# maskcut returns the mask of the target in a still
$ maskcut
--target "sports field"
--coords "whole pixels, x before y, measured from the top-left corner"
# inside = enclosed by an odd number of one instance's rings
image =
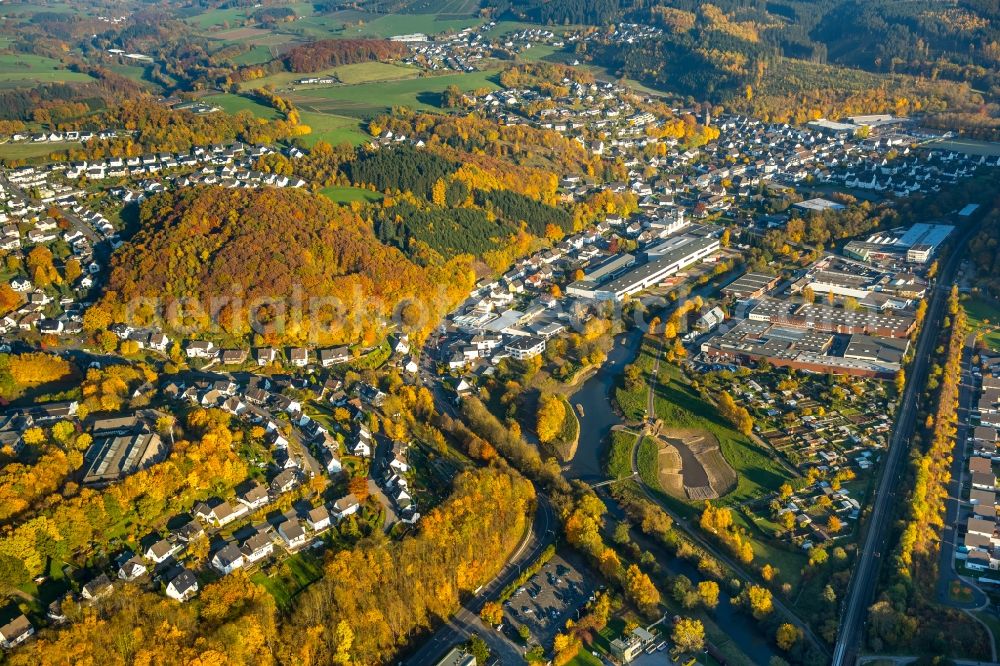
[[[53,153],[61,152],[70,149],[79,148],[83,145],[78,142],[37,143],[29,142],[24,143],[12,143],[0,144],[0,159],[7,160],[24,160],[39,157],[47,156]]]
[[[484,71],[423,77],[387,82],[377,82],[348,86],[334,86],[297,91],[287,95],[301,110],[322,113],[327,113],[364,118],[388,111],[393,107],[404,106],[417,110],[440,110],[440,94],[450,85],[456,85],[464,91],[486,88],[493,90],[499,88],[495,80],[496,72]]]
[[[994,143],[961,138],[956,138],[930,142],[927,146],[928,148],[960,152],[971,155],[978,155],[995,156],[1000,155],[1000,143]]]
[[[26,54],[0,54],[0,86],[20,86],[26,83],[55,83],[88,81],[92,78],[84,73],[68,71],[59,61],[48,57]]]
[[[350,85],[380,81],[396,80],[416,77],[421,72],[417,68],[389,63],[377,62],[365,62],[338,66],[312,73],[280,72],[262,78],[240,83],[241,89],[253,89],[272,86],[277,90],[292,89],[326,88],[333,84],[299,85],[294,81],[309,78],[336,77],[341,83]]]

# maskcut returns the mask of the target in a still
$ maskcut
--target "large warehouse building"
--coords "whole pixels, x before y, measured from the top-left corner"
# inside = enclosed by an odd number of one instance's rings
[[[669,249],[647,253],[648,261],[609,281],[603,283],[593,280],[583,280],[570,284],[567,289],[568,294],[600,301],[619,301],[627,296],[649,288],[689,266],[706,258],[721,248],[720,241],[716,238],[683,235],[671,240]]]

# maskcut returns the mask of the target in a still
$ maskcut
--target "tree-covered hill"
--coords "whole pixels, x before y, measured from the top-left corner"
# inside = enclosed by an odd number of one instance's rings
[[[196,188],[158,196],[142,204],[139,233],[113,257],[107,291],[89,321],[100,324],[110,320],[145,325],[174,305],[183,313],[167,325],[192,327],[194,333],[214,331],[233,338],[249,337],[248,313],[277,326],[264,338],[274,342],[354,342],[370,336],[379,318],[389,317],[398,303],[417,298],[437,314],[470,288],[472,277],[465,259],[429,268],[418,267],[396,249],[379,243],[369,226],[357,214],[316,195],[295,189],[232,190],[220,188]],[[136,306],[143,298],[156,298],[156,304]],[[287,316],[284,328],[277,327],[283,307]],[[295,308],[303,310],[297,319]]]

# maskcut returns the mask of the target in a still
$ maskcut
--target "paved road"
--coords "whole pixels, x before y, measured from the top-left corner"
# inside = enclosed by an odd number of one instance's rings
[[[67,219],[73,229],[80,231],[90,242],[92,247],[96,248],[96,245],[104,240],[89,223],[85,222],[78,216],[70,210],[63,206],[54,202],[49,204],[44,204],[40,201],[30,196],[27,191],[19,186],[12,183],[5,177],[0,177],[0,182],[7,190],[17,194],[27,201],[31,201],[45,206],[58,208],[63,216]]]
[[[963,510],[966,503],[961,499],[970,448],[969,437],[972,431],[969,422],[970,413],[975,402],[977,391],[972,374],[975,339],[975,333],[970,333],[966,339],[962,361],[962,379],[960,385],[957,432],[947,499],[944,527],[940,552],[939,577],[937,588],[938,602],[962,609],[980,609],[990,602],[988,596],[972,582],[959,576],[954,567],[954,553],[958,545],[958,525],[969,512]],[[956,580],[963,580],[972,590],[973,598],[967,602],[958,602],[951,599],[949,594],[951,583]]]
[[[536,511],[528,536],[495,579],[479,589],[478,593],[465,602],[462,607],[419,648],[402,663],[411,666],[425,666],[437,663],[455,644],[465,641],[473,633],[479,634],[488,644],[494,657],[499,658],[502,664],[514,664],[523,663],[523,647],[507,638],[504,634],[483,624],[478,614],[487,600],[494,599],[502,588],[517,578],[523,568],[536,559],[547,546],[556,540],[556,524],[554,514],[548,499],[539,493]]]
[[[839,633],[832,660],[833,666],[853,664],[861,644],[868,608],[874,599],[881,563],[889,553],[889,528],[895,517],[896,500],[903,494],[898,492],[898,483],[905,473],[909,444],[915,429],[918,398],[927,380],[930,358],[936,338],[941,328],[948,294],[964,247],[975,228],[973,224],[956,243],[945,263],[938,282],[931,291],[926,318],[917,343],[914,359],[896,417],[895,426],[873,500],[871,513],[842,612]]]

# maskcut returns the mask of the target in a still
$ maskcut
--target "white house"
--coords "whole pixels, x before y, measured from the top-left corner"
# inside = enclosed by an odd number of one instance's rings
[[[128,581],[132,581],[146,574],[148,570],[145,564],[138,557],[132,557],[120,566],[118,572],[118,576],[121,580]]]
[[[0,628],[0,645],[4,648],[8,649],[20,644],[34,634],[34,628],[26,617],[22,613]]]
[[[311,530],[318,532],[325,530],[331,525],[331,517],[329,512],[325,506],[318,506],[307,513],[306,521]]]
[[[258,532],[246,540],[243,544],[241,548],[246,564],[251,564],[271,555],[273,553],[274,545],[271,539],[265,534]]]
[[[338,521],[357,512],[360,506],[356,497],[353,494],[349,494],[344,497],[337,500],[333,506],[333,515]]]
[[[293,550],[302,547],[306,542],[306,534],[302,527],[297,520],[288,520],[279,525],[278,530],[279,535],[282,539],[289,550]]]
[[[166,588],[166,593],[168,597],[182,602],[187,600],[196,594],[199,588],[197,580],[192,572],[184,568],[180,573],[169,582]]]
[[[229,543],[213,555],[211,563],[215,569],[224,574],[228,574],[242,567],[245,561],[243,552],[233,543]]]
[[[160,539],[148,547],[143,555],[154,563],[159,564],[165,561],[179,549],[177,545],[172,544],[164,539]]]

